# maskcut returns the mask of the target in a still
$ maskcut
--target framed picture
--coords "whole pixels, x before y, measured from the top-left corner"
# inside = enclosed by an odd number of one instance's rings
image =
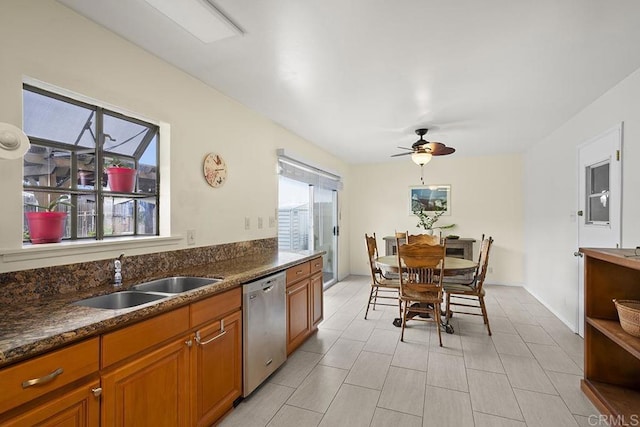
[[[423,186],[411,186],[409,190],[409,204],[410,214],[413,214],[413,212],[422,210],[426,212],[432,212],[444,210],[446,212],[442,215],[450,215],[450,203],[451,185],[425,185]]]

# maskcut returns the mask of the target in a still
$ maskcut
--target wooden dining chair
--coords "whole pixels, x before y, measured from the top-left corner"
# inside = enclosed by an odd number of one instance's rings
[[[372,236],[368,236],[365,232],[365,237],[371,276],[371,288],[366,311],[364,318],[366,321],[369,309],[373,304],[373,311],[377,305],[388,306],[397,306],[401,316],[401,305],[399,299],[399,291],[400,283],[398,279],[385,276],[384,272],[376,266],[375,260],[378,256],[376,237],[375,232]],[[378,302],[378,299],[387,300],[393,300],[395,303],[390,303]]]
[[[406,243],[410,244],[415,243],[423,243],[433,245],[439,245],[441,242],[440,236],[435,234],[431,235],[427,234],[418,234],[412,235],[407,232],[406,235]]]
[[[402,244],[398,243],[398,258],[400,285],[400,297],[402,308],[401,320],[402,319],[401,341],[403,341],[405,328],[409,311],[412,315],[421,313],[430,315],[430,317],[412,316],[413,320],[434,321],[437,328],[440,346],[442,347],[440,306],[443,298],[442,286],[446,249],[446,243],[434,245],[424,243]]]
[[[444,282],[443,286],[446,293],[446,305],[445,309],[446,317],[446,324],[448,325],[453,313],[482,316],[488,331],[488,336],[492,335],[486,308],[485,299],[485,292],[483,285],[486,275],[488,267],[489,254],[493,241],[492,236],[485,239],[483,234],[481,245],[478,265],[474,277],[470,282],[464,283],[454,283]],[[475,311],[454,311],[451,306],[465,307],[465,310],[473,309]]]

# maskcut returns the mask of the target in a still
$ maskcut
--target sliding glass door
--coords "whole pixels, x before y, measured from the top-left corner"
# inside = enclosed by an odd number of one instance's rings
[[[323,256],[323,282],[325,289],[337,281],[337,253],[339,228],[338,227],[338,194],[337,190],[329,188],[320,181],[314,183],[308,178],[304,181],[281,174],[279,178],[278,238],[279,249],[286,251],[311,250],[321,250],[327,252]]]

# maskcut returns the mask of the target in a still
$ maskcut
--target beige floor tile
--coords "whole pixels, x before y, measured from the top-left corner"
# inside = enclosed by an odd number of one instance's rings
[[[220,425],[222,427],[263,427],[268,423],[294,391],[294,389],[276,384],[265,383],[253,392],[249,397],[245,399],[235,408],[233,412],[226,417]]]
[[[533,355],[526,344],[519,335],[515,335],[506,333],[495,332],[492,337],[496,350],[499,354],[503,354],[533,358]]]
[[[439,346],[438,335],[434,327],[431,332],[429,343],[429,349],[430,353],[438,353],[455,356],[462,356],[463,354],[462,349],[461,336],[459,332],[452,334],[448,334],[443,331],[442,334],[442,347]],[[455,331],[459,330],[454,325]]]
[[[430,352],[429,356],[427,374],[427,384],[431,386],[438,387],[447,388],[464,392],[468,392],[467,375],[463,358],[458,356],[452,356],[439,353]]]
[[[420,417],[389,410],[377,407],[370,427],[422,427],[422,417]]]
[[[567,427],[578,426],[576,421],[560,397],[546,394],[516,389],[514,392],[523,414],[528,427],[545,427],[560,426]]]
[[[550,371],[546,373],[553,384],[560,394],[560,395],[572,414],[585,416],[598,415],[598,411],[582,391],[580,388],[580,381],[584,377],[580,376]],[[640,425],[640,420],[638,424]]]
[[[582,371],[564,352],[560,347],[529,343],[528,346],[542,367],[542,368],[546,370],[571,374],[578,375],[583,375]]]
[[[343,384],[327,411],[320,425],[328,427],[343,426],[356,427],[360,426],[364,427],[368,427],[372,421],[376,406],[380,393],[379,391],[360,387],[347,384]]]
[[[422,416],[426,383],[426,373],[424,372],[400,368],[392,366],[388,372],[380,398],[378,402],[378,407],[389,409],[418,416]]]
[[[365,345],[363,342],[339,338],[319,362],[319,364],[345,369],[350,369]]]
[[[307,352],[299,350],[290,355],[283,365],[270,377],[269,382],[295,388],[299,386],[306,377],[317,364],[322,357],[322,354]]]
[[[574,419],[575,419],[579,427],[610,427],[604,421],[600,421],[599,417],[589,417],[578,415],[574,415]]]
[[[394,354],[396,346],[399,341],[400,331],[390,331],[378,329],[375,329],[364,346],[363,350],[367,351],[392,355]]]
[[[524,422],[482,413],[478,412],[474,412],[475,427],[526,427],[526,424]]]
[[[271,427],[297,427],[301,426],[310,427],[315,427],[319,425],[322,419],[323,414],[316,412],[294,407],[289,405],[284,405],[266,426]]]
[[[463,354],[466,368],[501,373],[505,373],[499,356],[490,338],[489,338],[487,342],[479,342],[466,339],[462,337]]]
[[[429,350],[429,346],[426,344],[415,343],[406,341],[398,344],[395,351],[391,364],[394,366],[421,371],[427,371]]]
[[[346,383],[374,389],[381,390],[384,384],[392,359],[392,355],[362,351],[358,357],[345,380]]]
[[[329,329],[318,329],[318,331],[307,339],[307,340],[300,348],[301,351],[314,352],[314,353],[325,354],[333,345],[340,336],[340,332]]]
[[[375,325],[373,322],[361,319],[354,319],[349,325],[343,332],[341,336],[343,338],[361,341],[367,341],[372,333],[374,329]]]
[[[550,335],[546,332],[542,326],[536,325],[523,324],[515,322],[513,324],[515,328],[524,341],[528,343],[532,343],[548,345],[554,345],[556,344]]]
[[[287,401],[287,404],[298,407],[318,412],[325,412],[342,384],[348,373],[346,370],[326,366],[318,365],[312,371],[303,382],[295,391]]]
[[[513,326],[513,325],[506,315],[502,316],[493,316],[489,312],[489,317],[492,333],[517,334],[517,332]]]
[[[436,387],[426,386],[423,420],[423,426],[440,426],[473,427],[474,423],[469,394],[462,392]]]
[[[513,389],[511,387],[506,375],[490,372],[467,369],[467,373],[469,384],[469,388],[473,410],[484,413],[517,420],[523,420],[521,413],[515,398]]]
[[[344,331],[352,321],[355,317],[355,314],[347,314],[340,310],[334,314],[330,317],[325,319],[321,324],[320,322],[319,328],[324,329],[330,329],[338,331]]]
[[[522,389],[550,394],[559,394],[547,376],[545,372],[534,358],[509,355],[501,355],[502,362],[512,387]]]

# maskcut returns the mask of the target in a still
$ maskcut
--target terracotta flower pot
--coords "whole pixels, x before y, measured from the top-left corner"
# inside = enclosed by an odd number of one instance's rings
[[[108,182],[110,190],[116,192],[121,192],[130,193],[134,191],[135,185],[136,171],[135,169],[120,167],[110,167],[106,170],[108,177]]]
[[[67,214],[66,212],[27,212],[26,215],[29,231],[30,240],[33,244],[48,243],[56,243],[61,241],[65,230],[65,222]]]

